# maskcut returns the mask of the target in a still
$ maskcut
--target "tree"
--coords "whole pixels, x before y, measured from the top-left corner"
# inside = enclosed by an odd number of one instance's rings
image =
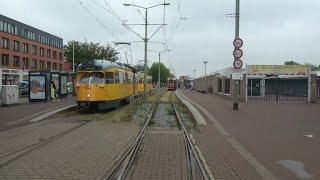
[[[169,72],[171,71],[162,63],[160,63],[160,78],[161,84],[164,83],[166,83],[168,77],[170,77],[173,75]],[[158,75],[159,63],[153,63],[148,73],[148,75],[152,76],[152,81],[156,83],[158,82]]]
[[[142,71],[143,73],[144,69],[144,65],[139,63],[133,66],[136,70],[136,72],[141,72]],[[147,66],[147,72],[148,72],[150,68]]]
[[[320,65],[317,65],[319,66],[310,63],[306,63],[304,64],[311,67],[311,71],[320,71]],[[303,65],[294,61],[287,61],[286,60],[285,65]]]
[[[286,60],[285,65],[300,65],[300,64],[294,61],[287,61]]]
[[[75,65],[77,66],[82,60],[95,59],[105,59],[114,62],[118,60],[117,54],[119,54],[115,49],[108,44],[106,45],[100,45],[100,43],[87,42],[83,42],[75,41],[74,44],[74,55]],[[65,55],[67,61],[72,63],[73,57],[73,41],[69,41],[64,47]]]

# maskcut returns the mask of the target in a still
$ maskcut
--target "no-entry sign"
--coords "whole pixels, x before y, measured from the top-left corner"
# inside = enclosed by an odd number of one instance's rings
[[[234,47],[237,49],[241,48],[243,45],[243,40],[240,38],[236,38],[233,42]]]
[[[235,59],[238,59],[242,57],[243,55],[243,51],[240,49],[236,49],[233,51],[233,55]]]
[[[235,69],[239,69],[242,68],[243,64],[243,62],[239,59],[235,59],[233,63],[233,65]]]

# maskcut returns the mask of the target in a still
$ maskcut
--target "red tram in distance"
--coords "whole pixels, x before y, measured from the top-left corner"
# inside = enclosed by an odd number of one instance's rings
[[[171,78],[168,78],[166,87],[168,91],[169,90],[173,90],[172,91],[176,90],[177,79],[173,77],[169,77]]]

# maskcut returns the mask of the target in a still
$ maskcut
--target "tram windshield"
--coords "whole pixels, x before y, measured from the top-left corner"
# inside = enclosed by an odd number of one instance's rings
[[[79,84],[104,84],[104,73],[100,72],[85,72],[84,74],[83,72],[79,81]]]

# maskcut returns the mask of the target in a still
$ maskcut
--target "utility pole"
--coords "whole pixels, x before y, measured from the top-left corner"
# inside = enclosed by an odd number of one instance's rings
[[[233,110],[238,110],[239,96],[239,92],[240,86],[239,88],[240,80],[235,80],[233,93]],[[236,5],[235,20],[236,18],[235,25],[235,39],[238,38],[239,38],[239,27],[240,21],[239,23],[240,17],[240,0],[236,0]]]
[[[158,71],[158,84],[159,88],[161,88],[160,81],[160,51],[159,53],[159,58]]]
[[[73,73],[75,73],[75,68],[74,55],[74,39],[73,42],[73,64],[72,62],[73,68]]]
[[[167,51],[172,51],[170,50],[158,51],[152,50],[150,50],[148,51],[157,52],[159,57],[158,72],[158,84],[160,89],[160,81],[161,83],[160,78],[160,71],[161,73],[160,69],[160,65],[161,53],[163,53]]]
[[[147,13],[148,15],[147,10],[146,8],[145,11],[145,36],[144,40],[145,46],[145,54],[144,69],[144,93],[146,97],[147,87],[147,42],[148,44],[147,31],[148,23],[147,18],[148,20]]]
[[[204,85],[204,92],[208,91],[207,90],[206,85],[206,63],[207,65],[208,61],[203,61],[203,62],[205,65],[205,77],[204,82],[205,80]]]
[[[194,81],[195,79],[195,71],[197,70],[193,70],[194,72]]]
[[[145,27],[145,34],[144,38],[142,37],[137,33],[127,26],[129,24],[125,24],[127,28],[133,32],[140,37],[144,41],[145,45],[145,53],[144,70],[144,93],[146,96],[147,92],[147,50],[147,44],[148,42],[152,37],[164,24],[148,24],[148,9],[150,9],[161,5],[166,6],[166,5],[170,5],[170,3],[161,3],[163,4],[159,4],[152,6],[148,7],[144,7],[133,4],[122,4],[125,6],[134,6],[140,8],[145,9],[145,23],[143,24],[130,24],[132,25],[144,25]],[[147,29],[148,25],[162,25],[155,31],[156,32],[152,34],[150,38],[148,38]]]

